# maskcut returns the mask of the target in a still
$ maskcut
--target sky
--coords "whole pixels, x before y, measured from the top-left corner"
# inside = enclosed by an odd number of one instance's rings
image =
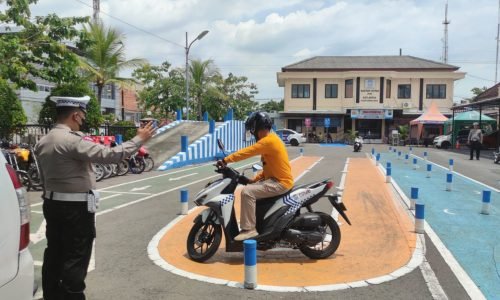
[[[409,55],[442,62],[443,50],[445,0],[361,0],[329,1],[307,0],[100,0],[101,18],[105,23],[119,29],[126,37],[125,43],[127,58],[146,58],[152,65],[167,61],[175,67],[183,67],[185,58],[184,48],[186,31],[190,43],[202,30],[210,31],[205,37],[192,45],[189,57],[203,60],[212,59],[220,72],[226,76],[230,72],[239,76],[245,76],[259,88],[256,99],[283,98],[283,88],[278,87],[275,74],[285,66],[315,56],[398,55],[401,47],[403,55]],[[472,87],[493,86],[495,77],[496,43],[499,2],[492,0],[449,0],[448,18],[451,22],[449,26],[449,46],[448,63],[460,67],[460,71],[467,72],[466,78],[455,82],[455,101],[472,96]],[[40,0],[30,8],[34,16],[55,13],[61,16],[92,16],[92,0]]]

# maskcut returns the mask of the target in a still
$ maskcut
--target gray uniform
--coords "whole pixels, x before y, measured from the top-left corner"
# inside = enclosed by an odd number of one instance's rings
[[[136,137],[129,141],[112,148],[86,140],[81,132],[72,131],[68,126],[61,124],[57,124],[47,135],[40,140],[35,149],[36,154],[41,167],[42,174],[45,190],[63,193],[85,193],[95,188],[95,176],[91,167],[91,162],[100,163],[117,163],[129,156],[139,148],[142,144],[140,138]]]
[[[142,143],[139,137],[112,148],[86,140],[81,132],[73,132],[67,125],[59,124],[40,140],[35,149],[41,168],[45,191],[44,196],[43,211],[46,222],[46,228],[47,246],[44,253],[44,260],[42,268],[42,282],[44,299],[84,300],[85,279],[91,255],[93,240],[95,236],[95,214],[89,208],[87,201],[90,190],[95,189],[95,176],[92,171],[91,163],[118,163],[138,149]]]

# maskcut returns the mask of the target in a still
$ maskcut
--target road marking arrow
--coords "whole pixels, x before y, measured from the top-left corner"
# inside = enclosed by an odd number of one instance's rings
[[[134,188],[130,190],[131,192],[144,190],[152,186],[150,185],[148,185],[146,186]]]
[[[183,178],[199,174],[197,173],[193,173],[185,175],[178,177],[174,178],[170,178],[169,181],[174,181],[179,180]]]

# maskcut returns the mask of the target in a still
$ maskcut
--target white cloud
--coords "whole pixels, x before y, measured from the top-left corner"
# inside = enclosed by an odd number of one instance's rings
[[[397,55],[401,47],[406,54],[434,60],[441,59],[445,0],[359,0],[341,1],[297,0],[275,1],[256,0],[238,1],[214,0],[101,0],[101,10],[113,16],[177,44],[173,44],[124,24],[103,14],[102,18],[109,24],[118,28],[127,35],[126,45],[128,57],[143,57],[155,64],[167,60],[175,66],[183,66],[184,60],[185,31],[189,32],[190,40],[203,30],[210,30],[209,34],[200,41],[196,41],[191,48],[190,57],[213,60],[222,72],[246,76],[260,88],[259,98],[272,97],[281,97],[283,93],[276,83],[276,73],[284,66],[313,55]],[[490,0],[450,0],[449,7],[449,46],[449,63],[456,65],[473,75],[489,79],[494,79],[497,17],[497,4]],[[33,7],[34,15],[54,12],[64,16],[75,15],[92,15],[92,0],[43,0]],[[493,85],[490,81],[468,77],[456,83],[455,94],[469,97],[471,87]]]

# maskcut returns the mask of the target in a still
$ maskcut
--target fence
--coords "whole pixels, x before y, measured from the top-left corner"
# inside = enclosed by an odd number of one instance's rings
[[[34,145],[44,136],[49,132],[53,125],[28,124],[28,125],[17,126],[8,131],[6,130],[0,130],[0,140],[10,142],[14,144],[20,144],[25,143],[30,145]],[[135,136],[137,129],[135,126],[123,126],[103,125],[97,130],[92,130],[91,135],[98,135],[115,136],[119,134],[123,136],[123,140],[127,140]]]

